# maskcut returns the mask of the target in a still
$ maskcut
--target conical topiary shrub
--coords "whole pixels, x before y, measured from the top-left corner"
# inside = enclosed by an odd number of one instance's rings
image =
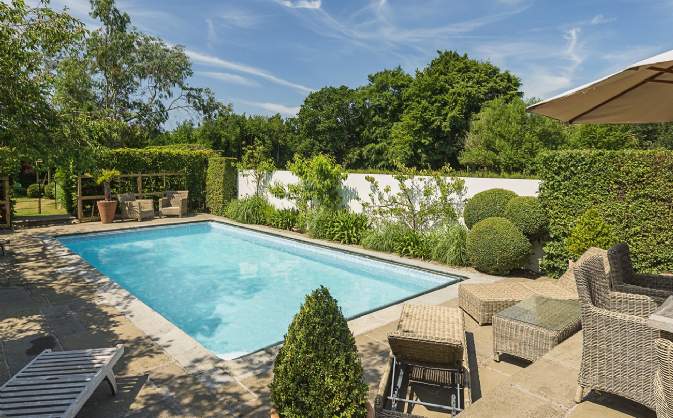
[[[327,288],[321,287],[308,295],[298,314],[294,318],[285,337],[284,343],[275,361],[273,380],[271,384],[271,399],[281,416],[286,418],[303,417],[365,417],[367,412],[366,407],[366,400],[368,389],[363,378],[363,370],[358,356],[354,338],[336,301],[330,294]]]

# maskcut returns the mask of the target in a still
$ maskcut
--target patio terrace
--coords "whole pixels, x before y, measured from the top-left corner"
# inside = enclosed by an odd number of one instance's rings
[[[271,379],[272,350],[234,361],[221,360],[204,351],[197,343],[176,333],[159,336],[163,330],[147,331],[151,325],[138,316],[138,302],[132,299],[107,297],[109,281],[79,258],[47,238],[58,234],[88,232],[139,226],[134,221],[104,225],[96,223],[28,229],[2,237],[11,239],[10,254],[0,259],[0,381],[4,382],[44,348],[66,350],[110,346],[122,342],[127,350],[116,368],[121,395],[113,399],[104,386],[100,388],[78,416],[85,417],[158,416],[268,416],[268,385]],[[581,352],[581,331],[532,364],[508,358],[498,364],[493,361],[491,326],[479,327],[470,317],[465,316],[473,384],[472,393],[474,404],[460,416],[467,417],[653,417],[654,413],[643,407],[615,396],[595,394],[578,406],[573,402]],[[395,327],[400,308],[396,306],[350,322],[362,360],[372,399],[376,392],[388,354],[386,335]],[[463,275],[474,281],[494,281],[502,278],[478,273],[471,269],[456,269],[418,261],[405,261]],[[457,306],[456,285],[426,296],[421,302]],[[177,219],[158,219],[141,224],[145,226],[185,221]],[[415,413],[430,416],[448,416],[416,408]],[[188,220],[205,220],[215,218],[200,214]],[[379,257],[400,260],[397,256],[378,253]],[[300,239],[309,240],[293,233],[284,233]],[[508,278],[504,280],[529,280],[524,278]],[[341,245],[321,242],[336,247]]]

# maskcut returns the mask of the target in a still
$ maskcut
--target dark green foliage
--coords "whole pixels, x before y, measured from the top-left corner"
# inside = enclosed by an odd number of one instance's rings
[[[208,166],[206,176],[206,206],[210,213],[221,216],[224,215],[226,205],[237,197],[237,172],[234,159],[216,156],[213,156],[208,159]]]
[[[16,181],[14,181],[12,187],[12,195],[16,197],[21,197],[25,195],[26,194],[26,190],[20,182]]]
[[[315,238],[331,240],[340,242],[344,244],[359,244],[361,240],[363,232],[368,228],[368,221],[366,215],[353,213],[345,210],[338,210],[318,209],[308,213],[307,228],[309,235]]]
[[[416,231],[400,223],[385,223],[369,231],[363,236],[362,245],[366,248],[379,251],[397,253],[399,255],[426,259],[430,258],[430,249],[425,234]]]
[[[467,266],[468,262],[467,251],[466,247],[468,230],[462,224],[457,224],[444,228],[434,231],[428,235],[430,255],[433,260],[446,264],[454,266]]]
[[[7,147],[0,146],[0,176],[5,176],[14,174],[19,168],[19,162],[16,157],[16,152],[13,152],[13,150]]]
[[[72,164],[68,164],[57,169],[55,175],[55,181],[57,186],[56,197],[60,205],[66,209],[71,214],[74,210],[76,205],[75,201],[76,187],[75,178],[73,171]]]
[[[575,258],[579,258],[588,248],[593,247],[608,249],[618,242],[616,233],[613,227],[607,223],[596,209],[591,208],[581,215],[565,241],[565,245],[568,252]]]
[[[491,217],[483,220],[474,225],[467,235],[467,253],[470,264],[478,270],[491,274],[507,274],[513,270],[524,266],[531,249],[531,244],[519,229],[509,220],[499,217]]]
[[[43,194],[45,198],[50,199],[54,199],[55,197],[55,185],[52,181],[52,183],[48,183],[44,185],[43,190]]]
[[[250,196],[242,199],[235,199],[229,202],[225,210],[225,216],[239,222],[249,224],[257,224],[266,225],[273,213],[274,209],[265,198],[258,196]]]
[[[295,209],[277,209],[272,212],[268,221],[269,225],[275,228],[287,230],[293,230],[299,226],[299,211]]]
[[[540,192],[540,200],[548,217],[551,242],[547,245],[544,265],[548,274],[561,274],[567,259],[573,256],[566,250],[560,251],[581,215],[591,208],[595,208],[602,218],[614,230],[617,240],[627,242],[630,248],[635,269],[639,271],[656,272],[673,270],[673,206],[670,201],[673,194],[673,151],[643,151],[625,150],[621,151],[564,151],[546,154],[542,157],[540,174],[543,181]]]
[[[452,51],[440,51],[437,57],[423,69],[419,70],[410,86],[404,90],[405,107],[399,121],[395,123],[391,131],[392,144],[390,153],[394,159],[407,166],[437,168],[449,163],[456,163],[471,117],[481,110],[483,104],[498,97],[513,98],[519,96],[520,81],[516,76],[489,63],[478,61]]]
[[[275,360],[271,388],[271,400],[278,409],[280,415],[286,418],[325,418],[342,417],[365,418],[368,387],[364,382],[363,370],[358,356],[355,340],[337,303],[326,288],[322,287],[307,295],[304,303],[290,325],[282,346]]]
[[[529,196],[518,196],[511,199],[506,205],[504,213],[504,217],[511,221],[530,239],[538,239],[544,236],[547,231],[548,220],[544,210],[537,197]]]
[[[26,190],[26,193],[27,197],[32,198],[36,198],[41,197],[41,188],[39,184],[34,183],[34,184],[29,185]]]
[[[514,192],[502,189],[490,189],[478,193],[468,200],[465,206],[463,215],[466,226],[471,229],[473,225],[484,219],[491,217],[500,217],[504,216],[507,203],[513,198],[517,196]]]
[[[153,148],[139,149],[129,148],[105,149],[98,158],[96,169],[115,168],[123,174],[160,172],[171,172],[184,173],[184,178],[166,178],[176,183],[168,184],[166,188],[173,190],[188,189],[190,208],[194,210],[201,210],[205,209],[206,191],[206,175],[209,158],[216,155],[213,151],[188,150]],[[157,178],[157,184],[147,186],[152,186],[158,191],[162,191],[163,187],[162,178]]]

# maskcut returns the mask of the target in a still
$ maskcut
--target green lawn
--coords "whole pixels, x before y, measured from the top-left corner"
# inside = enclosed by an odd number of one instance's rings
[[[18,197],[14,199],[16,202],[14,208],[16,216],[30,216],[53,215],[62,215],[67,214],[66,209],[61,207],[57,208],[55,200],[43,198],[41,200],[41,213],[38,213],[38,199],[36,198]]]

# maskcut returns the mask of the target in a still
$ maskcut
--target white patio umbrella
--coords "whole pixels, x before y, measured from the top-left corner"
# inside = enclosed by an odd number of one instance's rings
[[[625,69],[528,107],[528,111],[540,114],[569,123],[652,123],[673,121],[673,50],[671,50],[633,64]]]

